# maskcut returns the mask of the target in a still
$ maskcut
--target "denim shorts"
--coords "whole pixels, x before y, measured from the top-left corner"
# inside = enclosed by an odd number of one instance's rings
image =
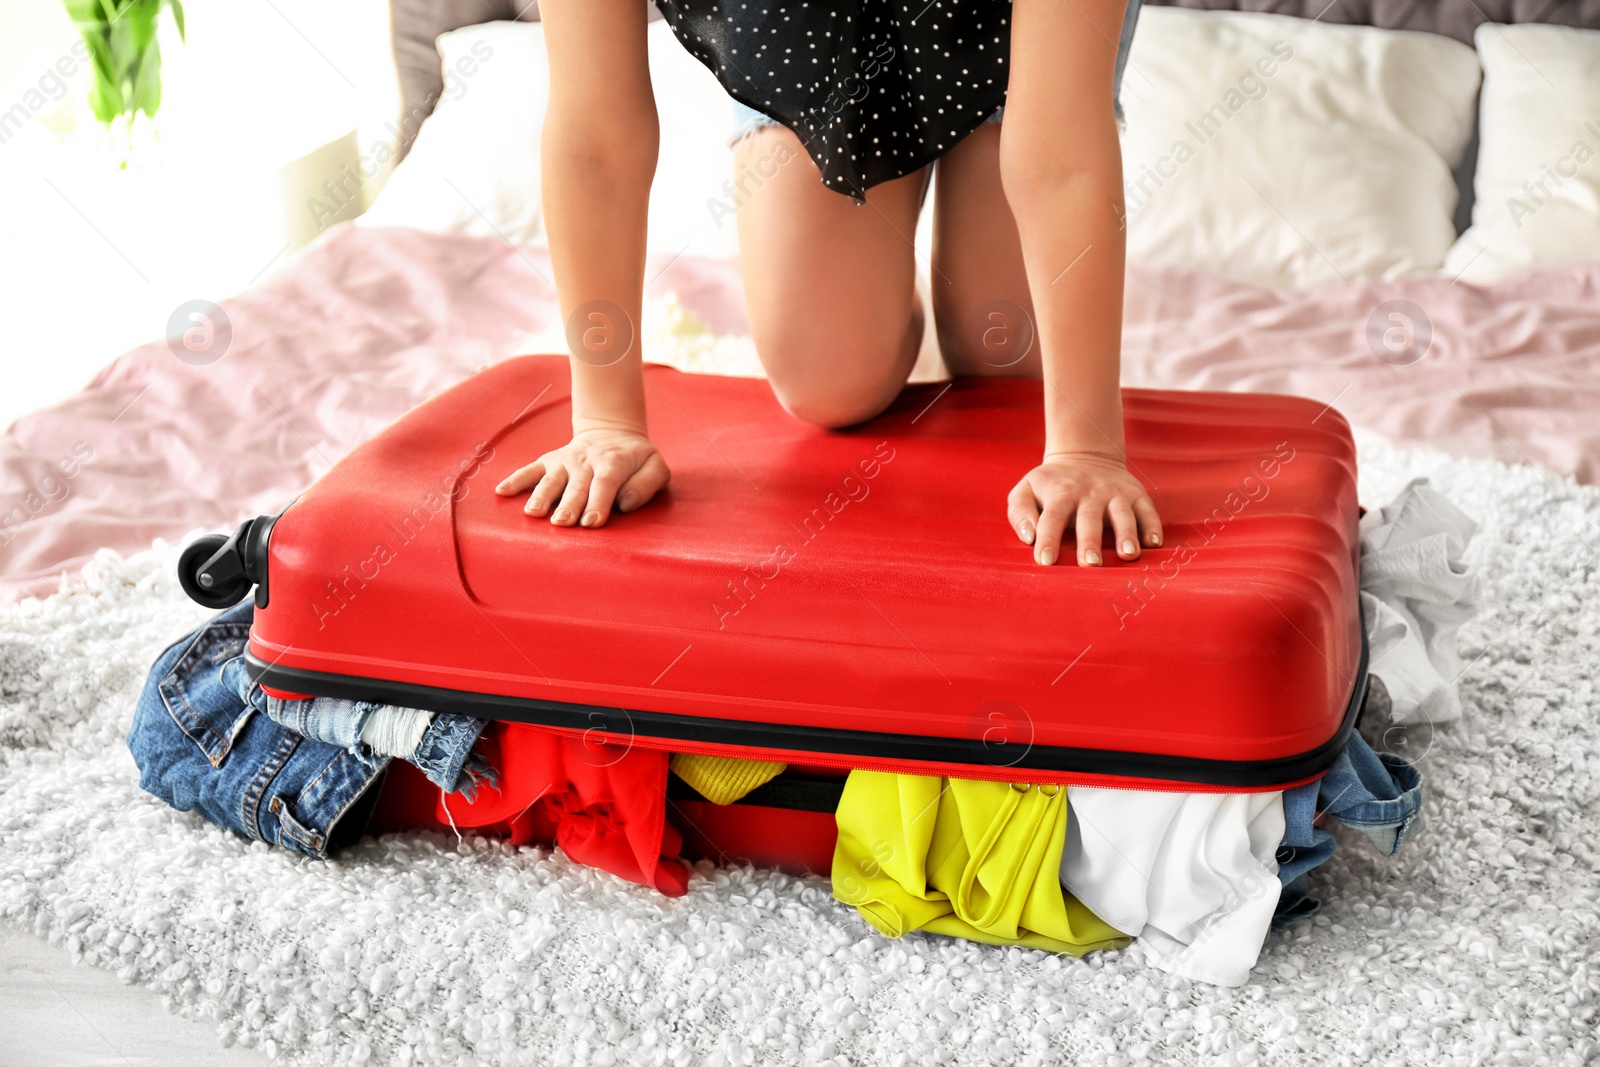
[[[182,811],[196,810],[211,823],[245,836],[320,859],[360,837],[378,800],[378,784],[390,759],[360,742],[361,727],[376,705],[326,698],[283,702],[269,697],[249,675],[244,658],[255,606],[247,599],[172,645],[155,661],[137,705],[126,742],[140,771],[141,788]],[[454,793],[473,781],[469,769],[485,720],[438,713],[409,760],[435,784]]]
[[[1139,13],[1143,0],[1128,0],[1114,72],[1113,98],[1115,115],[1119,125],[1125,120],[1120,97],[1120,87]],[[729,138],[730,145],[757,131],[770,127],[780,125],[778,121],[734,99],[732,105],[732,131]],[[1003,106],[986,118],[985,123],[1001,124],[1003,120]]]
[[[732,100],[732,133],[729,139],[730,146],[751,134],[767,128],[781,125],[778,121],[736,100]],[[985,119],[985,123],[998,124],[1002,122],[1004,107],[1002,106]]]

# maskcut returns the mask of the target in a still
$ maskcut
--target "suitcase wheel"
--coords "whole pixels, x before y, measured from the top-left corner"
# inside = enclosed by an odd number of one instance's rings
[[[221,535],[208,535],[197,539],[184,549],[178,562],[178,575],[181,587],[191,599],[203,606],[218,610],[226,609],[239,602],[250,590],[253,584],[242,569],[207,567],[222,550],[229,545],[231,538]]]

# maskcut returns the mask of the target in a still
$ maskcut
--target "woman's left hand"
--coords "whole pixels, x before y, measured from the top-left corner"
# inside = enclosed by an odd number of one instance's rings
[[[1020,539],[1034,548],[1035,561],[1048,567],[1062,557],[1061,544],[1069,521],[1074,523],[1079,566],[1096,566],[1102,563],[1103,531],[1108,522],[1114,533],[1117,555],[1124,560],[1138,559],[1142,546],[1157,547],[1163,543],[1160,519],[1146,489],[1128,470],[1123,460],[1115,455],[1091,452],[1050,453],[1012,489],[1008,499],[1008,520]]]

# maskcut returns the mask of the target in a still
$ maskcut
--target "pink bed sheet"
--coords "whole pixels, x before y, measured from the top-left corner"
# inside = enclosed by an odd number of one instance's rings
[[[102,546],[127,554],[146,548],[158,537],[174,540],[198,528],[231,527],[249,516],[276,511],[353,447],[422,400],[486,364],[529,350],[525,339],[549,330],[558,313],[547,254],[494,239],[437,236],[404,229],[366,229],[347,225],[331,231],[275,278],[222,303],[234,332],[224,356],[205,366],[186,364],[161,339],[121,356],[69,401],[18,419],[0,439],[0,604],[56,591],[63,573],[76,571]],[[737,265],[686,258],[651,263],[652,290],[671,290],[718,330],[746,330]]]
[[[550,327],[557,308],[546,256],[494,240],[344,226],[329,233],[278,277],[223,303],[234,330],[225,356],[203,367],[183,362],[160,340],[116,359],[78,396],[16,421],[0,440],[0,603],[50,592],[102,546],[127,554],[198,528],[225,527],[282,505],[355,445],[423,399],[481,366],[524,350],[527,338]],[[1427,279],[1291,293],[1270,291],[1193,275],[1134,267],[1128,277],[1126,355],[1128,384],[1298,393],[1327,401],[1351,418],[1397,440],[1538,465],[1594,483],[1600,475],[1600,263],[1480,288]],[[672,291],[720,333],[746,329],[736,265],[688,258],[651,264],[652,291]],[[1365,335],[1374,308],[1393,300],[1409,300],[1431,320],[1431,343],[1418,361],[1400,367],[1377,358]]]
[[[1138,386],[1290,393],[1330,402],[1354,424],[1377,431],[1398,444],[1428,445],[1459,455],[1528,463],[1590,484],[1600,482],[1600,260],[1531,274],[1492,285],[1474,286],[1434,277],[1345,285],[1300,292],[1261,289],[1204,275],[1145,268],[1129,270],[1125,307],[1124,383]]]

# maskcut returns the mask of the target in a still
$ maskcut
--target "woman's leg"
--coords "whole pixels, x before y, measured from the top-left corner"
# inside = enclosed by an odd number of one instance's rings
[[[952,376],[989,375],[1039,377],[1042,373],[1031,300],[1016,223],[1001,185],[999,165],[1000,125],[986,122],[938,161],[934,204],[932,304],[942,356]]]
[[[952,375],[1042,376],[1033,309],[1016,223],[1001,184],[999,164],[1000,123],[992,121],[981,126],[938,161],[935,197],[932,297],[937,336],[945,365]],[[1143,0],[1127,0],[1113,78],[1113,94],[1118,120],[1122,118],[1120,89]]]
[[[921,304],[916,295],[913,238],[926,178],[922,171],[870,189],[864,205],[822,186],[820,173],[793,132],[783,127],[768,127],[744,137],[734,145],[735,184],[742,202],[737,214],[742,264],[752,335],[777,398],[797,417],[832,428],[860,422],[882,411],[900,391],[915,363],[924,325]]]

